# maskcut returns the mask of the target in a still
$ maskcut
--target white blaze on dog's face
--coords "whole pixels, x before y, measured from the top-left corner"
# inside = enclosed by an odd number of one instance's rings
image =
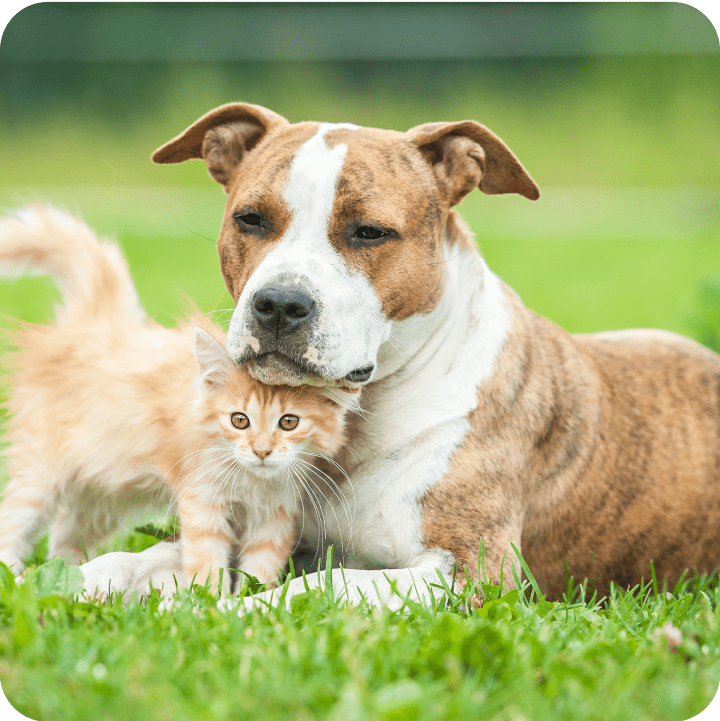
[[[228,350],[236,363],[244,364],[257,379],[270,384],[318,383],[353,387],[372,379],[380,347],[389,339],[393,322],[433,311],[443,295],[445,250],[443,241],[451,207],[478,185],[486,193],[516,192],[536,198],[537,188],[514,156],[491,132],[474,122],[428,124],[403,133],[344,124],[291,123],[264,108],[238,103],[216,108],[154,153],[156,162],[174,162],[203,157],[213,178],[224,185],[228,198],[218,246],[224,281],[237,303],[228,334]]]
[[[355,370],[373,368],[378,347],[388,338],[389,321],[383,314],[379,298],[363,273],[351,267],[341,251],[334,247],[329,236],[338,181],[348,149],[347,144],[340,142],[329,148],[324,137],[332,127],[342,127],[354,130],[356,126],[332,126],[325,124],[299,150],[292,160],[281,198],[290,215],[290,222],[282,237],[257,267],[242,290],[230,325],[228,349],[234,359],[255,358],[255,363],[250,365],[256,375],[272,380],[285,380],[284,373],[297,374],[287,360],[325,379],[340,380]],[[283,328],[282,309],[272,308],[286,299],[290,301],[285,317],[308,312],[295,327],[289,324]],[[240,198],[240,208],[246,209],[246,203]],[[263,315],[263,303],[267,304],[268,312]]]

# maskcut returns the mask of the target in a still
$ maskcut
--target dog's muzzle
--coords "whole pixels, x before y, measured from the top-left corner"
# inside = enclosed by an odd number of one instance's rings
[[[244,344],[234,362],[247,365],[253,375],[264,383],[293,385],[303,383],[312,383],[350,387],[366,383],[370,378],[375,366],[370,364],[353,369],[349,372],[333,374],[325,363],[323,357],[327,335],[323,325],[323,304],[318,300],[317,293],[307,287],[300,287],[293,276],[291,283],[286,278],[276,279],[254,291],[249,299],[244,316],[246,331],[254,341]]]

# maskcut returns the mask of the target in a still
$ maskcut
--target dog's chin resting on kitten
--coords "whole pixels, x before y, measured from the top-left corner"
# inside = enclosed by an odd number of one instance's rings
[[[200,315],[178,329],[167,329],[149,319],[141,307],[125,262],[116,244],[99,240],[84,224],[59,211],[32,208],[0,221],[0,274],[9,275],[37,269],[57,278],[62,298],[53,325],[24,325],[12,335],[10,411],[6,452],[10,479],[0,506],[0,559],[18,573],[45,521],[51,518],[49,554],[77,561],[120,526],[132,511],[164,510],[178,513],[184,577],[176,579],[180,586],[209,579],[217,586],[220,568],[236,567],[272,585],[297,540],[296,515],[333,481],[317,467],[315,460],[333,455],[344,442],[344,414],[355,400],[351,393],[305,385],[296,387],[263,385],[232,363],[225,350],[222,330]],[[228,591],[230,574],[225,572],[223,585]]]

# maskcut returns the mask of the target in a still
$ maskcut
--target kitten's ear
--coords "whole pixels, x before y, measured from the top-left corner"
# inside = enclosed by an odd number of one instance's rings
[[[198,388],[206,389],[226,382],[233,367],[233,363],[225,348],[220,341],[201,328],[195,327],[195,352],[199,369]]]

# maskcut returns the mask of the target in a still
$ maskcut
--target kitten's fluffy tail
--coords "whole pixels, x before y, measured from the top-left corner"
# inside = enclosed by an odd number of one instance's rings
[[[56,311],[58,320],[80,315],[90,318],[129,316],[138,321],[144,320],[145,313],[141,306],[125,260],[116,244],[101,240],[82,222],[61,210],[45,207],[31,207],[0,219],[0,276],[12,277],[35,272],[54,276],[58,282],[64,306]]]

